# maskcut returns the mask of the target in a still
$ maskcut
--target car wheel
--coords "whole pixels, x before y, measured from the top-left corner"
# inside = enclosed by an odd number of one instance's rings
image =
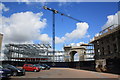
[[[17,74],[17,72],[13,72],[13,76],[16,76]]]
[[[35,72],[37,72],[36,68],[34,71]]]

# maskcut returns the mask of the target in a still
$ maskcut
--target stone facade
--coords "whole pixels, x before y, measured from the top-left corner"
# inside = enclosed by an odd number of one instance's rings
[[[65,58],[65,62],[73,62],[74,60],[74,56],[77,52],[79,55],[79,61],[84,61],[85,48],[81,46],[64,46],[65,55],[66,57]]]
[[[93,44],[94,44],[95,57],[96,61],[98,59],[112,59],[117,58],[115,59],[120,59],[120,26],[115,27],[111,29],[109,29],[113,26],[110,27],[106,29],[108,31],[104,33],[103,33],[100,35],[96,37],[95,36],[93,41],[90,42]]]

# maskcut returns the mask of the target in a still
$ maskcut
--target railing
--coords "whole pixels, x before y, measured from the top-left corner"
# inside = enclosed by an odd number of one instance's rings
[[[119,25],[117,24],[113,24],[115,25],[112,25],[105,29],[99,32],[100,36],[101,35],[110,31]]]
[[[117,27],[120,26],[120,25],[116,24],[115,24],[113,25],[112,25],[105,29],[99,32],[98,35],[94,36],[94,38],[90,40],[90,43],[94,41],[95,40],[99,39],[101,37],[105,36],[106,33],[106,35],[111,33],[120,28]],[[116,30],[113,30],[114,29]]]

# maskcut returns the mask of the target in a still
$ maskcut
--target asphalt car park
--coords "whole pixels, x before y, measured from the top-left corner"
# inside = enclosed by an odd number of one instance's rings
[[[120,75],[111,74],[107,73],[94,72],[92,71],[80,70],[68,68],[52,68],[49,70],[42,70],[39,72],[28,72],[27,70],[26,75],[22,76],[11,76],[11,80],[15,78],[20,78],[18,79],[23,78],[119,78]]]
[[[33,64],[24,64],[23,67],[20,67],[14,66],[10,64],[3,64],[1,65],[0,66],[0,80],[2,79],[6,80],[7,79],[12,79],[10,77],[14,76],[15,77],[19,77],[17,76],[21,77],[19,76],[25,76],[26,74],[24,73],[34,72],[38,72],[42,70],[49,70],[50,68],[51,67],[46,64],[42,65],[43,64],[35,64],[37,65]]]

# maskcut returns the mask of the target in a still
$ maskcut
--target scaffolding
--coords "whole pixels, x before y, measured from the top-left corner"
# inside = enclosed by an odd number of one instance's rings
[[[99,35],[94,37],[94,39],[89,42],[92,43],[106,36],[114,33],[120,30],[120,25],[116,25],[118,24],[114,25],[116,24],[112,25],[105,29],[99,32]]]
[[[6,44],[5,46],[6,48],[4,52],[6,55],[8,59],[8,60],[17,61],[35,61],[46,62],[50,62],[54,61],[56,62],[60,62],[62,61],[63,63],[64,59],[63,61],[64,57],[63,59],[64,55],[64,51],[55,51],[55,55],[56,53],[55,58],[54,60],[53,56],[54,56],[52,52],[53,52],[50,45],[48,44]],[[61,57],[63,58],[61,61]],[[60,54],[62,55],[59,55]]]
[[[87,61],[94,60],[94,54],[95,56],[94,50],[94,46],[91,44],[81,44],[82,47],[86,47],[85,48],[84,60]]]

